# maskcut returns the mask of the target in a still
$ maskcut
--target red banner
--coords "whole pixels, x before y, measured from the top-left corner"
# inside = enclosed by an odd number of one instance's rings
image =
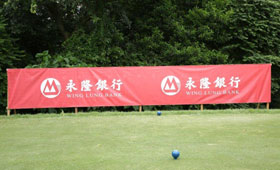
[[[73,107],[108,106],[154,105],[206,104],[239,103],[262,103],[271,101],[271,64],[245,64],[243,65],[218,65],[196,66],[169,66],[147,67],[109,67],[87,68],[53,68],[31,69],[8,69],[8,109],[31,108],[50,108]]]

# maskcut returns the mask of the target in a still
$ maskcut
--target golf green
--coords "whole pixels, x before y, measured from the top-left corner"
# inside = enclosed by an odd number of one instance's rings
[[[164,170],[171,169],[209,169],[218,170],[233,169],[240,170],[244,169],[261,170],[267,169],[274,170],[279,169],[280,165],[280,110],[224,110],[220,111],[162,111],[162,116],[157,116],[157,112],[129,112],[125,113],[115,112],[67,114],[51,114],[4,116],[0,116],[0,169],[68,169],[106,169],[119,170],[128,169],[150,170],[160,169]],[[180,151],[180,156],[177,160],[173,159],[171,153],[174,149]]]

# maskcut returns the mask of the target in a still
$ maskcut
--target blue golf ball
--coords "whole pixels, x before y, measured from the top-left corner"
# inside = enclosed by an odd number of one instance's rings
[[[173,150],[172,153],[172,155],[175,160],[179,157],[180,153],[178,150]]]
[[[157,111],[157,115],[160,116],[161,115],[161,111]]]

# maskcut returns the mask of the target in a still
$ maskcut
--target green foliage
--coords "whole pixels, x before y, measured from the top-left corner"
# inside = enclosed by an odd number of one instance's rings
[[[123,35],[112,25],[107,25],[101,28],[98,24],[91,33],[87,34],[84,30],[79,30],[73,33],[71,37],[63,43],[64,50],[61,55],[75,56],[79,58],[79,63],[87,63],[87,66],[113,66],[122,65],[121,61],[126,61],[121,58],[124,57],[124,51],[122,48]],[[100,32],[100,29],[103,29],[103,33]],[[109,28],[103,28],[107,26]],[[104,23],[99,23],[102,24]]]
[[[201,43],[205,43],[208,48],[222,51],[222,49],[225,45],[231,38],[231,36],[228,32],[229,24],[231,20],[234,13],[233,9],[229,8],[230,2],[229,0],[217,0],[213,1],[208,1],[203,3],[203,8],[196,7],[193,9],[189,10],[188,14],[186,15],[187,23],[190,27],[190,31],[188,36],[192,39]]]
[[[215,28],[214,26],[217,22],[217,19],[213,19],[210,23],[208,19],[214,17],[219,18],[222,24],[227,23],[232,12],[231,10],[222,9],[222,6],[227,4],[223,3],[221,6],[221,1],[210,2],[206,4],[207,8],[206,11],[210,14],[206,18],[202,19],[200,25],[190,26],[190,22],[195,21],[188,18],[201,11],[189,11],[187,16],[180,16],[178,12],[177,6],[168,0],[163,0],[160,2],[154,2],[146,1],[142,3],[151,3],[152,8],[147,8],[136,3],[132,4],[130,7],[135,13],[128,15],[124,8],[121,8],[122,16],[118,15],[108,9],[109,12],[105,13],[100,17],[94,15],[91,17],[94,24],[89,32],[83,29],[74,32],[70,38],[63,43],[63,48],[62,55],[69,54],[72,56],[79,56],[80,61],[86,63],[90,66],[114,66],[147,65],[174,65],[215,64],[226,63],[227,57],[219,48],[212,47],[214,43],[210,40],[205,42],[201,41],[202,35],[208,34],[210,28],[197,31],[196,27],[207,24],[211,25],[211,31],[214,36],[210,39],[221,44],[223,39],[220,33],[223,26]],[[220,35],[221,38],[216,40],[214,35]],[[215,8],[210,8],[211,4],[215,4]],[[136,18],[129,18],[129,15],[136,16]],[[126,22],[118,23],[118,20]]]
[[[84,67],[88,65],[84,63],[83,63],[78,60],[78,58],[68,55],[63,56],[59,55],[50,55],[48,51],[44,51],[41,53],[37,53],[35,57],[36,59],[36,63],[40,63],[38,64],[33,65],[31,64],[26,67],[27,68],[51,68],[68,67]]]
[[[280,2],[277,0],[260,0],[256,1],[244,0],[233,0],[232,7],[235,11],[231,23],[230,31],[232,35],[232,39],[229,46],[231,46],[230,51],[230,56],[234,58],[236,62],[241,62],[242,58],[248,56],[252,56],[256,54],[280,56]]]
[[[7,77],[6,70],[7,68],[11,68],[20,67],[20,60],[21,60],[23,56],[23,52],[18,49],[15,44],[15,39],[11,38],[9,34],[7,33],[6,29],[6,25],[2,16],[0,14],[0,80],[1,84],[0,89],[0,99],[1,97],[0,106],[0,110],[5,110],[7,103]]]

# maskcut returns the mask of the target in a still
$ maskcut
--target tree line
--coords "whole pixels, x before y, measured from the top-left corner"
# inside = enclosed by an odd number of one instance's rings
[[[2,0],[0,4],[0,77],[1,84],[0,89],[0,107],[2,111],[6,109],[7,97],[7,85],[6,68],[77,67],[123,66],[195,65],[218,64],[261,63],[272,63],[272,108],[280,107],[280,2],[275,0],[151,0],[56,0]],[[245,104],[241,105],[212,105],[207,107],[212,108],[255,107],[255,105]],[[151,106],[146,109],[162,108],[171,109],[181,109],[192,108],[197,106]],[[126,110],[133,110],[133,107],[122,107],[113,109]],[[90,110],[94,108],[86,108]]]

